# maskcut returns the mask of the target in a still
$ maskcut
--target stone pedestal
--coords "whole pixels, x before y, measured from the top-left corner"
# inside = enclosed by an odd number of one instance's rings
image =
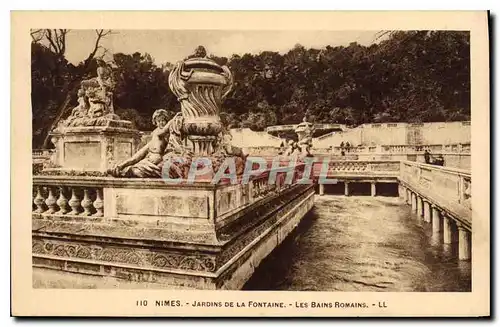
[[[132,156],[138,149],[140,142],[140,132],[132,128],[130,121],[110,121],[104,126],[77,127],[65,128],[61,131],[51,133],[52,141],[55,146],[55,153],[53,157],[53,167],[47,170],[80,171],[84,171],[105,172],[119,162]]]

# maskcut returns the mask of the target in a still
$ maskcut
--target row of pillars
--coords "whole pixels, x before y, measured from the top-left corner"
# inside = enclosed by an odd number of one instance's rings
[[[344,182],[344,194],[345,196],[349,196],[349,182]],[[376,196],[376,184],[377,183],[373,182],[371,184],[371,196]],[[324,195],[325,191],[325,185],[323,184],[319,184],[319,194],[320,196]]]
[[[406,203],[411,205],[412,212],[416,214],[419,218],[423,218],[424,222],[432,223],[432,233],[438,236],[441,231],[441,226],[442,224],[443,240],[444,244],[452,244],[452,231],[453,233],[452,225],[455,221],[458,231],[458,254],[459,260],[470,260],[471,256],[471,249],[470,245],[471,241],[471,233],[460,222],[456,221],[445,212],[440,210],[437,206],[428,201],[409,189],[401,186],[400,192]]]

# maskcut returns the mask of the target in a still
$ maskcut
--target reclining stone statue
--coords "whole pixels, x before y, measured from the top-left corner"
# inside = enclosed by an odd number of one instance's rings
[[[162,170],[164,157],[167,153],[172,152],[180,156],[184,154],[182,143],[181,131],[183,120],[182,116],[179,112],[168,122],[168,114],[166,110],[160,109],[154,112],[152,120],[154,125],[158,127],[151,133],[151,140],[143,147],[134,154],[131,158],[127,159],[113,167],[108,173],[116,177],[130,177],[153,178],[158,178],[162,177]]]

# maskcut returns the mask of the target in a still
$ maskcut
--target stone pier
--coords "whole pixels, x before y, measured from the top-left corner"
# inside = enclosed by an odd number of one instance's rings
[[[412,212],[417,213],[417,199],[416,194],[412,192],[411,195],[411,206]]]
[[[468,230],[461,224],[457,224],[458,232],[458,239],[459,253],[458,255],[460,260],[468,260],[471,258],[470,249],[470,234]]]
[[[434,206],[432,206],[432,228],[433,234],[439,234],[439,233],[441,229],[441,219],[438,207]]]
[[[417,215],[418,217],[422,217],[423,215],[423,201],[421,197],[417,195],[416,194],[417,202]]]
[[[452,222],[450,218],[444,214],[443,217],[443,240],[444,244],[448,244],[452,243]]]
[[[319,184],[319,195],[322,196],[323,196],[325,192],[325,188],[324,184]]]
[[[424,200],[423,203],[423,209],[424,221],[430,223],[431,221],[431,207],[430,209],[431,204],[427,201]]]

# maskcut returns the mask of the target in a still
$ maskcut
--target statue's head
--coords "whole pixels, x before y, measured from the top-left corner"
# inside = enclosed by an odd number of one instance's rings
[[[158,127],[162,128],[163,127],[167,124],[169,119],[169,115],[167,111],[163,109],[159,109],[154,112],[152,119],[153,124]]]
[[[79,97],[81,97],[85,96],[85,92],[86,93],[83,89],[79,89],[77,93],[78,98]]]

